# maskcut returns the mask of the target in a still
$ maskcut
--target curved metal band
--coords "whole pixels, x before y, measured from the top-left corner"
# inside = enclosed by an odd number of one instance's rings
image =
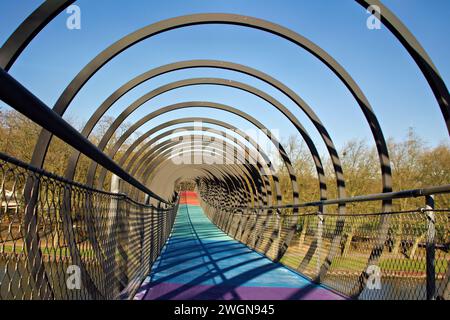
[[[411,56],[412,57],[426,79],[431,89],[440,108],[446,124],[447,129],[450,135],[450,95],[446,85],[430,57],[414,36],[402,22],[384,5],[378,0],[354,0],[366,9],[374,5],[380,8],[380,15],[381,21],[392,33],[396,37]]]
[[[19,27],[15,30],[0,49],[0,67],[7,71],[8,71],[22,52],[39,32],[62,11],[76,0],[48,0],[43,3],[23,21]]]
[[[278,150],[283,161],[288,171],[291,182],[292,190],[293,202],[298,204],[298,187],[295,174],[289,158],[286,153],[283,147],[264,125],[254,118],[238,109],[222,104],[210,102],[194,102],[187,102],[170,105],[155,111],[140,119],[126,131],[109,151],[108,155],[112,157],[116,154],[120,147],[132,133],[145,123],[156,117],[169,112],[186,108],[204,107],[222,110],[236,115],[250,122],[265,134]],[[87,184],[91,186],[93,182],[97,165],[92,163],[88,173]],[[102,169],[98,180],[102,182],[106,174],[106,170]]]
[[[233,165],[224,167],[219,165],[197,165],[203,167],[209,167],[213,166],[225,175],[230,173],[236,177],[241,177],[245,176],[249,180],[253,181],[255,185],[258,192],[261,196],[258,201],[267,202],[265,199],[267,192],[267,187],[264,182],[260,183],[255,175],[257,172],[257,170],[251,170],[252,164],[248,165],[240,166]],[[167,167],[167,165],[174,165],[170,160],[170,158],[167,158],[158,164],[160,166],[164,166],[165,162]],[[216,175],[218,174],[213,174],[214,178],[218,181],[223,181]],[[227,187],[230,192],[231,187],[229,183],[224,183]],[[234,203],[229,205],[236,205]],[[183,152],[189,152],[188,150]]]
[[[151,163],[151,166],[155,168],[159,166],[164,162],[172,160],[173,166],[177,167],[178,165],[173,162],[173,152],[183,151],[180,153],[188,153],[202,155],[202,157],[213,161],[215,160],[215,157],[207,153],[200,153],[199,150],[194,149],[192,150],[186,149],[186,144],[170,143],[162,147],[162,149],[158,151],[158,155],[154,157],[154,163]],[[246,165],[240,165],[222,166],[219,164],[202,164],[205,166],[209,166],[214,165],[218,167],[225,172],[234,172],[237,176],[241,176],[246,173],[242,169],[247,171],[247,176],[252,178],[256,185],[258,182],[252,177],[253,173],[246,168],[254,165],[246,161]],[[203,148],[202,151],[207,150],[211,151],[212,150],[222,154],[225,158],[224,152],[219,145],[214,145],[202,144]],[[146,180],[147,184],[152,179],[150,174],[148,174]],[[227,150],[233,151],[233,146],[227,145]],[[202,139],[197,139],[194,137],[198,142],[202,142]],[[227,159],[234,160],[238,158],[235,157]]]
[[[145,179],[149,180],[152,175],[153,171],[152,169],[157,167],[163,160],[172,158],[170,153],[172,153],[184,145],[185,148],[187,144],[191,144],[191,142],[183,143],[179,143],[171,141],[167,141],[159,144],[161,148],[155,152],[154,156],[146,160],[146,165],[142,167],[141,172],[145,170],[144,174],[142,175]],[[211,148],[216,151],[222,153],[222,155],[226,160],[226,157],[221,149],[217,149],[217,144],[207,145],[201,144],[206,150]],[[241,150],[245,153],[244,158],[246,165],[255,165],[246,158],[248,157],[253,157],[244,149]],[[243,160],[236,154],[234,154],[233,158],[228,158],[232,162],[239,161]],[[190,138],[196,140],[196,142],[203,141],[200,140],[198,135],[191,135],[184,135]],[[264,167],[255,159],[253,159],[257,166],[259,172]],[[263,180],[265,185],[270,187],[270,183],[267,179],[265,182],[263,178]],[[229,148],[230,143],[227,143],[227,150],[235,151]],[[211,159],[214,160],[215,158],[211,156]],[[221,140],[225,142],[225,140]]]
[[[146,165],[143,166],[142,170],[146,170],[145,174],[141,175],[144,177],[147,177],[147,181],[148,180],[152,173],[150,169],[151,160],[156,160],[163,158],[164,160],[164,156],[168,154],[163,152],[170,148],[174,146],[179,145],[179,143],[171,141],[167,141],[159,144],[160,149],[154,152],[155,153],[153,156],[146,160]],[[251,171],[249,171],[249,175],[251,175],[255,184],[257,184],[259,179],[255,179],[255,177]],[[257,162],[258,170],[259,171],[261,171],[262,167],[260,163]],[[267,179],[267,181],[263,181],[265,185],[270,185],[270,183]],[[235,157],[230,160],[234,161],[234,159],[238,159],[235,154]],[[152,166],[154,167],[158,164],[156,164]],[[135,170],[137,169],[136,167]]]
[[[312,121],[315,126],[318,130],[329,152],[335,173],[338,193],[338,197],[345,197],[345,184],[341,165],[338,154],[330,136],[323,125],[313,111],[302,99],[286,86],[277,80],[259,71],[246,66],[224,61],[206,60],[189,60],[170,64],[153,69],[138,76],[126,83],[109,96],[94,113],[89,120],[81,133],[87,137],[91,132],[101,117],[118,99],[138,85],[156,76],[170,72],[190,68],[204,68],[202,67],[225,69],[243,73],[263,81],[284,93],[298,106],[299,106]],[[293,115],[289,118],[294,124],[307,143],[309,149],[312,154],[318,173],[322,199],[326,198],[325,190],[327,185],[319,178],[323,173],[321,162],[314,151],[315,147],[305,131]],[[76,165],[80,152],[74,151],[69,159],[69,163],[66,173],[66,179],[73,179]],[[170,89],[166,86],[153,91],[154,95],[160,94],[162,88]],[[120,122],[125,116],[123,112],[117,119],[115,123]],[[147,98],[150,99],[150,92]],[[279,110],[282,112],[286,115],[283,110]]]
[[[179,88],[197,85],[217,85],[235,88],[252,94],[264,100],[279,110],[282,114],[286,116],[295,127],[304,139],[312,155],[313,160],[315,164],[319,182],[319,192],[321,199],[326,199],[326,180],[324,174],[324,170],[320,156],[312,140],[304,128],[295,116],[283,105],[273,97],[258,89],[240,82],[225,79],[213,78],[197,78],[178,81],[162,86],[146,94],[135,101],[118,116],[108,129],[102,138],[98,146],[100,150],[104,150],[116,130],[128,116],[145,103],[159,95]],[[76,163],[71,162],[67,171],[73,174]],[[339,176],[337,170],[335,176]],[[340,184],[338,182],[338,190]],[[65,178],[74,178],[68,177]]]
[[[226,133],[222,131],[211,128],[203,127],[202,126],[201,131],[205,131],[210,133],[214,133],[224,137],[228,140],[235,144],[241,149],[245,151],[246,155],[250,155],[254,163],[258,166],[258,170],[265,173],[264,176],[270,176],[271,172],[269,166],[271,164],[265,161],[261,164],[258,159],[254,157],[254,153],[250,151],[248,147],[244,145],[237,139],[230,140]],[[156,145],[158,146],[152,148],[144,154],[142,147],[139,152],[134,155],[143,154],[140,163],[133,168],[133,164],[129,163],[127,166],[128,170],[134,174],[138,171],[139,167],[147,168],[149,163],[157,156],[159,151],[155,151],[156,148],[160,146],[160,144]],[[182,127],[167,131],[157,136],[146,143],[146,146],[150,146],[154,144],[163,138],[174,133],[180,133],[178,132],[200,130],[194,126],[191,127]],[[277,196],[281,196],[278,183],[274,181],[274,184]],[[186,137],[183,134],[182,138]],[[143,158],[146,161],[142,161]],[[144,177],[146,176],[144,173]],[[264,153],[261,154],[265,155]]]
[[[292,31],[281,26],[262,20],[250,17],[230,14],[196,14],[192,15],[168,19],[148,26],[134,32],[123,38],[105,50],[89,63],[74,79],[66,89],[56,103],[53,110],[62,115],[76,94],[87,81],[105,64],[121,52],[133,45],[143,40],[166,31],[187,26],[207,24],[226,24],[239,25],[262,30],[282,37],[298,45],[314,55],[324,63],[341,79],[356,99],[368,121],[377,146],[381,167],[383,186],[383,191],[392,191],[392,186],[390,164],[386,143],[377,119],[369,103],[360,89],[350,76],[335,60],[319,47],[307,39]],[[51,136],[50,134],[43,132],[38,140],[32,161],[35,166],[41,166],[45,156]],[[390,202],[384,202],[385,211],[389,209]]]
[[[191,118],[182,118],[166,122],[155,127],[145,133],[135,140],[133,144],[126,150],[118,162],[120,165],[124,165],[129,156],[134,153],[133,157],[126,166],[127,172],[140,155],[145,153],[151,144],[153,139],[148,142],[136,152],[134,150],[146,139],[153,134],[170,126],[192,122],[201,122],[216,125],[233,131],[247,141],[257,150],[264,160],[268,168],[270,168],[271,164],[270,160],[266,154],[252,138],[237,128],[227,123],[218,120],[198,117]],[[275,175],[271,175],[275,187],[275,191],[277,202],[281,200],[281,196],[279,190],[279,180]]]

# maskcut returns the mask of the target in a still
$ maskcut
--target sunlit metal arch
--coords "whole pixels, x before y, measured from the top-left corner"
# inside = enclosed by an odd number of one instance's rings
[[[398,40],[412,57],[426,79],[435,96],[437,102],[441,109],[447,128],[450,134],[450,109],[449,104],[450,98],[448,90],[436,67],[427,53],[407,27],[402,23],[398,17],[378,0],[354,0],[359,4],[366,9],[374,5],[380,8],[379,14],[381,21]],[[27,46],[40,31],[61,12],[76,0],[47,0],[23,21],[0,49],[0,65],[4,70],[9,70],[16,60]]]
[[[251,123],[265,134],[277,149],[288,171],[292,189],[293,202],[298,204],[298,186],[296,182],[296,176],[289,158],[283,147],[264,125],[250,115],[240,110],[227,105],[212,102],[192,101],[174,104],[158,109],[142,118],[133,124],[110,149],[108,154],[113,158],[120,147],[131,134],[141,126],[156,117],[169,112],[186,108],[195,108],[202,107],[222,110],[236,115],[246,120]],[[92,186],[94,182],[94,175],[97,165],[92,163],[88,173],[87,185]],[[102,167],[98,180],[100,185],[102,185],[106,175],[106,171]]]
[[[241,174],[237,173],[239,177],[243,178],[243,184],[247,183],[247,187],[248,186],[254,199],[258,199],[258,203],[262,204],[267,203],[265,188],[264,184],[260,178],[258,178],[260,172],[251,166],[244,165],[245,171],[240,167]],[[231,169],[232,168],[223,168],[223,166],[213,165],[216,169],[210,171],[211,174],[212,171],[222,173],[220,175],[229,174],[230,170],[235,173],[235,168]],[[203,169],[211,167],[211,165],[197,165]],[[159,170],[156,174],[160,174]],[[215,175],[213,177],[219,178]],[[186,166],[180,166],[185,168]]]
[[[45,26],[70,5],[76,1],[74,0],[48,0],[43,2],[40,6],[29,15],[9,37],[0,49],[0,67],[7,71],[11,68],[15,61],[34,38]]]
[[[272,203],[271,196],[272,198],[271,189],[271,185],[269,179],[265,176],[260,174],[260,168],[254,168],[254,165],[250,163],[247,163],[243,166],[246,170],[246,172],[240,172],[246,175],[247,179],[250,179],[255,188],[261,193],[264,199],[263,203]],[[155,155],[147,160],[145,166],[140,166],[141,169],[138,175],[142,176],[145,181],[147,181],[152,177],[155,172],[152,172],[151,169],[157,167],[157,165],[151,165],[151,160],[158,161],[163,161],[167,157],[171,150],[166,151],[166,149],[180,145],[176,142],[167,141],[166,143],[162,143],[160,150],[155,151]],[[225,166],[221,170],[225,172],[230,171],[236,172],[233,166]],[[234,162],[234,157],[225,157],[229,160]],[[236,176],[241,176],[238,172]]]
[[[222,127],[226,129],[232,130],[245,139],[255,148],[266,162],[268,167],[271,165],[270,159],[254,140],[236,127],[222,121],[214,119],[198,117],[191,118],[181,118],[163,123],[151,129],[137,138],[135,142],[126,150],[118,162],[120,165],[124,165],[127,159],[142,142],[151,135],[170,126],[180,124],[199,121],[203,123],[213,124]],[[277,202],[281,200],[281,196],[279,192],[279,180],[274,174],[269,177],[272,179],[275,189],[275,194],[277,198]],[[145,150],[150,147],[150,143],[147,142],[136,154],[145,154],[149,154]],[[131,160],[126,166],[127,172],[132,164]],[[144,156],[145,159],[148,156]],[[134,158],[135,160],[138,158]]]
[[[215,119],[201,118],[181,118],[164,123],[152,129],[140,136],[137,140],[143,140],[142,137],[147,137],[154,133],[172,125],[181,123],[201,121],[207,123],[214,124],[223,127],[227,129],[236,130],[235,132],[248,140],[251,145],[257,150],[260,149],[259,152],[262,157],[269,168],[270,160],[263,150],[259,148],[257,143],[252,138],[247,136],[242,132],[235,127],[228,124]],[[129,147],[119,161],[120,164],[122,165],[135,149],[139,145],[136,144]],[[276,176],[271,175],[270,177],[272,180],[275,187],[275,194],[278,202],[281,198],[279,190],[279,182]],[[148,142],[135,154],[144,154],[143,159],[147,158],[150,152],[144,151],[150,147],[150,143]],[[126,165],[127,171],[132,164],[131,161]]]
[[[105,50],[93,60],[77,75],[58,100],[54,108],[55,113],[56,112],[62,115],[75,95],[94,73],[98,71],[101,67],[118,54],[124,50],[142,40],[165,31],[192,25],[222,23],[240,25],[263,30],[280,36],[302,47],[313,54],[323,62],[342,80],[356,98],[371,126],[371,129],[374,135],[379,153],[384,189],[386,191],[391,190],[390,167],[386,145],[380,128],[378,122],[362,92],[347,72],[330,56],[321,49],[308,40],[293,31],[260,19],[229,14],[199,14],[182,17],[173,18],[150,25],[130,34],[117,42]],[[41,167],[52,135],[43,130],[38,140],[33,156],[32,163]],[[390,205],[385,202],[385,207]]]
[[[216,125],[233,131],[247,141],[259,154],[265,162],[266,167],[272,166],[270,159],[254,139],[247,135],[236,127],[233,126],[222,121],[209,118],[197,117],[193,117],[191,118],[181,118],[163,123],[141,135],[138,139],[143,141],[138,144],[132,145],[127,149],[118,162],[123,166],[132,153],[134,153],[133,157],[125,165],[127,172],[139,158],[144,159],[150,156],[148,150],[157,138],[153,138],[145,142],[143,146],[139,148],[137,152],[133,151],[147,138],[152,135],[171,126],[181,124],[194,122],[198,122]],[[200,128],[193,126],[192,128],[199,130],[207,129],[208,130],[213,128],[203,126]],[[178,129],[182,129],[185,127],[177,128]],[[144,137],[144,139],[140,138]]]
[[[450,95],[447,87],[438,70],[425,50],[414,36],[409,30],[401,21],[397,16],[378,0],[354,0],[367,9],[371,6],[378,6],[380,10],[380,15],[381,21],[399,41],[413,59],[423,74],[429,85],[441,110],[448,131],[450,134]]]
[[[218,165],[190,165],[174,167],[170,162],[171,161],[167,161],[161,165],[160,169],[157,173],[156,178],[160,174],[166,177],[171,174],[181,175],[180,171],[183,172],[186,170],[188,171],[196,167],[200,167],[203,171],[208,173],[210,177],[209,178],[217,181],[221,181],[222,185],[231,191],[231,184],[224,182],[226,178],[231,179],[234,177],[234,179],[237,183],[239,180],[234,172],[237,171],[224,171],[222,167]],[[263,192],[258,192],[250,194],[250,200],[253,196],[257,203],[262,203],[266,202]],[[157,190],[162,190],[163,186],[159,186]],[[258,185],[257,188],[261,190],[261,185]],[[170,189],[173,186],[166,186]],[[243,176],[239,173],[239,177]],[[245,176],[248,173],[244,172]],[[241,184],[241,182],[238,183]]]
[[[252,138],[248,136],[237,128],[224,122],[215,119],[205,118],[200,117],[196,118],[181,118],[174,120],[169,121],[165,123],[159,125],[153,128],[140,136],[136,140],[125,152],[118,162],[121,165],[123,165],[127,159],[136,148],[147,138],[154,133],[159,131],[167,127],[178,124],[201,121],[201,122],[213,124],[228,129],[234,130],[238,134],[246,139],[256,149],[258,149],[258,144]],[[270,176],[274,183],[275,190],[278,190],[279,181],[277,175],[272,175]],[[270,160],[263,150],[259,150],[260,154],[265,160],[267,164],[271,164]],[[137,153],[145,152],[143,151],[150,147],[147,142]],[[279,198],[277,195],[277,201],[281,200],[281,195]],[[276,195],[279,192],[275,192]]]
[[[202,153],[197,150],[183,150],[186,145],[180,144],[167,144],[161,151],[161,157],[155,157],[155,163],[150,164],[153,168],[157,168],[163,164],[167,162],[173,165],[172,160],[171,153],[181,149],[183,154],[192,154],[201,155]],[[254,182],[256,186],[259,183],[255,179],[252,172],[247,169],[251,166],[255,165],[247,163],[239,166],[230,165],[232,166],[227,166],[215,165],[222,171],[226,174],[232,175],[239,180],[242,186],[244,181],[239,178],[244,175],[249,179],[251,178]],[[263,181],[261,186],[265,192],[263,192],[263,195],[267,195],[268,199],[268,203],[272,203],[271,198],[268,192],[270,185],[268,185]],[[218,152],[223,152],[223,150],[219,149],[214,146],[207,145],[203,148],[210,151],[214,149]],[[152,175],[149,175],[145,178],[145,182],[149,185],[152,180]],[[207,158],[214,159],[214,157],[210,155],[206,155],[202,154]],[[231,186],[227,184],[227,186],[235,190],[240,188],[236,188],[236,186]],[[232,150],[228,144],[227,151]],[[234,206],[239,205],[238,203],[233,203]],[[227,158],[233,160],[236,158]],[[169,188],[173,188],[173,186],[168,186]],[[212,166],[210,165],[205,165],[206,166]]]
[[[383,21],[394,34],[407,49],[426,76],[437,98],[437,100],[442,109],[448,128],[448,91],[445,85],[437,73],[437,81],[432,81],[436,76],[433,72],[434,66],[431,62],[431,60],[412,35],[390,11],[383,6],[386,9],[387,15],[383,15],[383,12],[380,13]],[[54,12],[50,12],[50,14],[43,19],[45,21],[38,27],[28,27],[31,29],[36,29],[36,34],[47,23],[52,20]],[[377,1],[358,1],[362,6],[367,7],[372,4],[382,5]],[[14,60],[23,49],[24,45],[19,45],[17,49],[18,54],[13,54]],[[263,26],[260,26],[261,29],[277,34],[274,30],[268,30]],[[30,38],[34,37],[33,31],[31,32]],[[29,17],[21,26],[22,26],[31,18]],[[247,25],[248,21],[244,21],[243,25]],[[440,83],[443,90],[438,89]],[[25,44],[29,42],[29,39],[26,39]],[[253,25],[251,27],[259,28]],[[9,41],[14,43],[16,41]],[[384,168],[382,165],[382,172]],[[419,48],[419,50],[414,48]],[[10,62],[9,60],[6,64]]]
[[[258,144],[250,138],[249,140],[253,147],[258,151],[260,156],[262,156],[263,164],[266,172],[269,174],[270,170],[270,160],[264,152],[263,150],[258,150]],[[278,178],[273,175],[269,175],[271,181],[275,191],[275,198],[277,203],[281,199],[281,195]],[[150,148],[153,139],[148,142],[138,152],[143,154],[142,158],[146,164],[147,160],[152,157],[152,151],[146,149]],[[219,121],[210,121],[205,118],[194,118],[195,120],[200,119],[205,120],[205,123],[213,123],[217,125],[223,125],[223,127],[233,129],[233,126],[224,124]],[[178,123],[184,123],[183,119],[178,119]],[[242,137],[246,134],[238,132]],[[140,165],[146,167],[145,163]],[[126,151],[129,152],[131,147]]]
[[[207,127],[203,127],[199,129],[194,126],[189,127],[179,127],[175,129],[170,130],[156,136],[145,144],[153,147],[145,153],[142,157],[140,163],[134,166],[127,166],[127,170],[133,175],[137,172],[139,173],[135,176],[146,177],[148,174],[148,170],[146,169],[154,158],[158,155],[161,150],[156,150],[161,144],[160,140],[174,133],[177,133],[189,131],[193,131],[196,129],[199,131],[205,131],[213,133],[225,137],[227,141],[230,141],[234,143],[241,149],[245,151],[252,159],[253,163],[255,163],[260,171],[265,173],[262,176],[269,177],[271,172],[268,163],[264,161],[261,164],[258,159],[254,157],[254,153],[250,151],[249,147],[244,145],[243,143],[236,139],[231,140],[226,137],[226,133],[222,131],[212,128]],[[268,180],[268,184],[272,186],[274,184],[276,192],[276,199],[274,203],[277,203],[278,196],[281,196],[278,183],[277,184],[274,180],[271,184]],[[142,170],[139,172],[139,168],[146,170],[146,173],[142,174]],[[183,138],[187,136],[185,134],[181,136]],[[143,153],[142,148],[139,153]],[[152,146],[157,143],[158,142],[157,146]]]
[[[173,71],[191,68],[202,68],[204,67],[225,69],[243,73],[252,76],[273,86],[288,96],[296,105],[300,107],[311,120],[318,130],[329,152],[335,173],[338,193],[339,198],[345,196],[345,184],[339,157],[331,138],[315,113],[303,100],[285,85],[270,76],[252,68],[238,64],[229,62],[212,60],[189,60],[170,64],[156,68],[139,75],[122,86],[109,96],[93,114],[81,133],[88,136],[102,115],[122,96],[133,88],[147,80],[159,75]],[[76,163],[80,152],[74,151],[69,161],[69,165],[66,176],[67,179],[73,179]],[[312,154],[319,176],[321,171],[321,166],[317,164],[317,160],[311,150],[315,147],[312,142],[308,145],[308,137],[302,134],[301,125],[297,120],[295,125],[307,143],[309,149]],[[321,196],[325,198],[325,186],[321,180]],[[292,116],[291,122],[296,116]],[[280,111],[287,116],[281,109]],[[344,208],[341,208],[342,213]]]
[[[401,42],[412,56],[421,69],[422,73],[424,73],[427,80],[432,88],[438,102],[444,115],[448,129],[450,130],[449,124],[448,91],[444,83],[439,75],[435,70],[434,66],[428,56],[419,44],[415,46],[417,41],[396,17],[389,10],[385,9],[381,14],[382,20]],[[51,13],[43,18],[37,27],[33,26],[28,27],[21,33],[28,33],[28,37],[24,40],[18,39],[16,46],[11,49],[16,51],[11,57],[11,61],[7,61],[7,65],[11,62],[11,65],[20,53],[37,33],[56,15],[55,10],[50,12]],[[375,0],[371,1],[358,0],[356,1],[365,7],[367,7],[372,4],[378,4],[380,7],[385,8],[380,2]],[[31,16],[19,27],[26,26],[26,22],[29,22]],[[67,3],[67,5],[71,3],[71,1],[58,1],[58,3]],[[15,43],[14,39],[11,40],[12,35],[8,41],[8,42]],[[389,13],[385,17],[385,12]],[[417,47],[422,50],[417,50]],[[2,49],[2,56],[4,52]]]
[[[144,168],[146,167],[146,163],[148,162],[147,155],[151,156],[152,154],[152,152],[151,151],[147,151],[146,154],[143,159],[147,159],[146,162],[140,165]],[[275,183],[276,188],[275,189],[276,191],[276,195],[278,195],[280,194],[279,189],[278,182],[276,179],[272,179],[274,180],[273,183]],[[268,181],[264,184],[272,186],[269,180],[270,179],[266,179],[267,177],[263,176],[264,177],[262,178],[267,180]],[[256,180],[258,179],[253,178],[254,181],[255,179],[255,183],[259,182]],[[150,174],[148,173],[147,173],[143,176],[145,177]],[[265,166],[269,169],[267,163]]]
[[[314,143],[305,129],[294,115],[282,104],[273,97],[258,89],[249,85],[236,81],[218,78],[193,78],[173,82],[162,86],[153,90],[137,99],[124,110],[121,113],[110,126],[99,142],[98,147],[101,151],[105,149],[114,133],[126,119],[130,115],[144,104],[149,102],[154,98],[164,93],[180,88],[197,85],[215,85],[229,87],[244,91],[256,96],[262,99],[277,109],[288,118],[290,122],[294,125],[305,141],[310,151],[315,165],[319,183],[319,194],[321,199],[326,199],[326,181],[322,162]],[[68,168],[68,172],[73,172],[74,168]],[[69,164],[73,166],[77,164],[73,163]],[[337,187],[339,190],[339,183]]]
[[[167,140],[160,143],[157,147],[158,149],[154,151],[151,157],[147,158],[145,164],[134,168],[133,171],[134,172],[139,169],[136,175],[142,177],[148,181],[153,174],[152,168],[155,168],[161,161],[165,160],[166,156],[168,157],[167,153],[171,152],[173,147],[178,146],[183,142],[179,141],[173,141]],[[263,186],[266,190],[270,190],[271,185],[269,179],[263,179],[266,178],[263,174],[262,176]],[[259,179],[255,179],[255,177],[251,171],[248,171],[248,173],[255,185],[258,184]],[[259,173],[264,167],[260,163],[256,161]],[[192,133],[184,135],[184,137],[188,136],[188,137],[192,136]],[[235,158],[227,158],[234,162]],[[188,144],[191,142],[185,142],[184,145]],[[268,196],[271,196],[270,192]],[[232,167],[229,169],[232,170]]]
[[[177,142],[165,141],[160,143],[160,149],[156,151],[154,156],[146,161],[146,166],[141,166],[138,174],[143,177],[145,181],[150,180],[154,173],[150,168],[155,168],[163,161],[167,159],[171,159],[171,155],[170,153],[174,152],[181,147],[185,147],[191,142]],[[262,179],[266,190],[270,190],[271,185],[268,179]],[[193,135],[189,133],[184,136],[194,139],[194,141],[199,142],[198,135]],[[258,171],[262,173],[263,178],[265,173],[260,170],[264,168],[259,162],[255,162],[256,166],[258,167]],[[211,145],[206,145],[205,148],[210,149],[215,149],[219,152],[223,151],[214,147],[217,146]],[[223,155],[224,158],[234,162],[239,159],[239,157],[227,158]],[[233,150],[228,146],[232,144],[227,143],[227,149],[228,150]],[[249,167],[249,162],[250,161],[246,160],[246,166]],[[259,181],[254,181],[255,185]],[[234,166],[230,166],[231,170]],[[253,180],[255,180],[253,176],[252,176]],[[247,172],[250,174],[252,172]]]
[[[154,35],[170,30],[187,26],[207,24],[228,24],[239,25],[262,30],[282,37],[298,45],[311,53],[321,61],[340,78],[356,99],[370,125],[376,143],[380,161],[382,175],[383,191],[390,191],[392,187],[390,164],[387,147],[377,119],[371,108],[369,103],[360,89],[350,76],[335,60],[319,47],[310,41],[291,30],[264,20],[232,14],[195,14],[193,15],[185,16],[164,20],[140,29],[126,36],[106,49],[90,62],[72,81],[55,104],[54,111],[62,115],[77,93],[84,85],[100,68],[117,55],[131,46]],[[32,160],[32,164],[41,167],[45,157],[51,137],[50,133],[43,131],[38,140]],[[390,202],[385,200],[384,209],[389,210]]]

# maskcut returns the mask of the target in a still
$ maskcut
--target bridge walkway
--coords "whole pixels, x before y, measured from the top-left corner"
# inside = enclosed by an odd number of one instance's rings
[[[344,299],[344,297],[310,281],[279,263],[275,263],[267,258],[228,236],[208,219],[199,205],[196,194],[192,192],[182,192],[179,209],[171,235],[158,259],[155,263],[150,274],[139,290],[136,299],[153,300],[293,300],[312,299],[317,300]]]

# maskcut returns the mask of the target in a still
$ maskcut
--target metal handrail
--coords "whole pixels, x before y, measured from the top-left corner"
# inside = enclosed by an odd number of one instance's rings
[[[55,112],[4,70],[0,67],[0,99],[16,110],[23,114],[46,130],[50,132],[82,153],[105,168],[132,185],[155,199],[166,204],[171,204],[153,192],[132,176],[121,167],[112,159],[104,153]]]
[[[142,206],[148,208],[159,209],[163,211],[167,211],[169,209],[162,208],[158,208],[152,204],[148,204],[142,203],[130,198],[129,196],[123,193],[118,193],[110,192],[94,188],[74,181],[68,180],[63,177],[49,172],[43,169],[35,167],[16,158],[12,157],[0,152],[0,160],[5,162],[10,163],[16,166],[35,173],[40,176],[43,176],[48,178],[70,186],[82,189],[87,191],[114,197],[129,201],[137,205]]]
[[[450,193],[450,184],[444,185],[417,189],[405,190],[394,192],[379,193],[345,198],[337,199],[333,199],[311,202],[307,202],[299,204],[293,204],[270,206],[256,206],[252,207],[244,206],[238,206],[223,208],[224,209],[242,209],[257,210],[280,209],[302,208],[307,207],[315,207],[328,205],[341,204],[360,202],[364,202],[396,199],[403,198],[414,198],[424,196],[428,196],[437,194]]]

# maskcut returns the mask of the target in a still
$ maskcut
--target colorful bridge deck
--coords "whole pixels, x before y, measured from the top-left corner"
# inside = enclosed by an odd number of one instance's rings
[[[268,300],[333,299],[343,299],[343,297],[321,286],[312,283],[303,277],[280,264],[272,261],[225,234],[208,219],[199,205],[195,193],[184,193],[181,196],[179,211],[170,237],[154,266],[150,275],[144,283],[136,296],[138,299],[155,300]]]

